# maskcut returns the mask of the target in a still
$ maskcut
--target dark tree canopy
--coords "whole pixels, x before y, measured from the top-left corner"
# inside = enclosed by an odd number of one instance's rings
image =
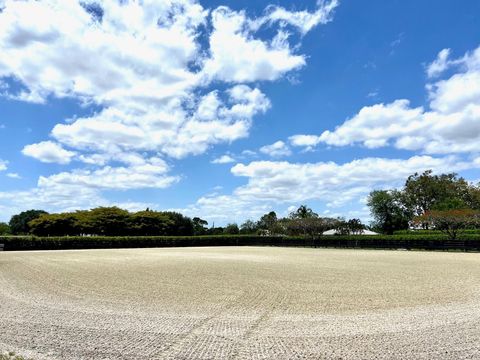
[[[28,234],[30,231],[29,222],[37,218],[43,214],[47,214],[47,212],[42,210],[35,210],[31,210],[25,211],[13,216],[12,217],[9,223],[10,229],[12,234],[16,235],[23,234]]]
[[[318,217],[318,214],[317,214],[310,208],[305,205],[301,205],[298,209],[291,213],[290,214],[290,218],[295,219],[302,219],[313,218]]]
[[[239,234],[239,228],[237,224],[235,223],[230,223],[232,224],[228,224],[224,229],[224,233],[227,234],[232,235]]]
[[[0,223],[0,235],[6,235],[11,234],[11,230],[9,225],[7,223],[1,222]]]
[[[202,219],[198,217],[194,217],[192,220],[193,227],[194,231],[194,235],[203,235],[207,234],[208,228],[207,230],[208,223],[207,221]]]
[[[130,231],[134,234],[145,236],[151,236],[166,235],[168,234],[168,230],[173,224],[172,220],[168,216],[161,212],[151,211],[147,209],[146,211],[142,211],[132,214],[129,221],[129,225]]]
[[[340,219],[337,223],[335,227],[336,233],[340,235],[353,235],[361,233],[362,231],[366,229],[366,226],[362,223],[360,219],[353,218],[355,219],[353,219],[348,220]]]
[[[331,229],[335,227],[338,221],[337,219],[329,218],[324,218],[316,216],[311,216],[311,217],[287,219],[289,220],[284,222],[286,227],[288,234],[293,235],[299,235],[306,236],[314,238],[321,236],[325,231]]]
[[[258,228],[262,230],[272,231],[274,228],[278,220],[277,218],[277,214],[273,211],[270,212],[262,216],[258,222]]]
[[[241,225],[240,229],[240,233],[243,234],[254,234],[258,231],[258,227],[257,223],[251,220],[247,220]]]
[[[166,211],[168,212],[161,212],[169,217],[172,222],[167,231],[169,235],[184,236],[194,235],[194,229],[193,224],[191,219],[177,212]]]
[[[119,236],[128,233],[129,225],[129,211],[115,207],[100,207],[91,210],[87,217],[89,225],[96,235]]]
[[[372,191],[367,202],[374,220],[374,225],[382,232],[389,234],[396,230],[406,229],[415,220],[415,225],[426,229],[430,226],[435,226],[432,221],[419,222],[423,215],[435,210],[469,209],[480,210],[480,188],[468,182],[454,173],[434,175],[430,169],[420,174],[416,173],[408,177],[402,190]]]
[[[478,208],[479,204],[479,189],[466,181],[462,178],[453,173],[437,175],[432,175],[432,171],[428,170],[421,174],[416,173],[408,177],[403,190],[404,202],[410,209],[415,216],[420,216],[430,210],[434,209],[440,204],[453,200],[462,202],[466,208]]]
[[[374,228],[375,228],[386,234],[393,234],[394,231],[407,229],[411,218],[409,211],[404,205],[402,199],[402,195],[400,192],[393,190],[388,191],[386,190],[377,190],[370,193],[367,202],[374,220]]]
[[[115,207],[100,207],[90,210],[86,210],[67,213],[49,214],[43,213],[34,219],[28,222],[29,232],[35,235],[43,236],[82,235],[117,236],[124,236],[128,235],[143,236],[182,235],[193,235],[193,223],[191,219],[175,212],[163,212],[148,210],[131,213],[126,210]]]

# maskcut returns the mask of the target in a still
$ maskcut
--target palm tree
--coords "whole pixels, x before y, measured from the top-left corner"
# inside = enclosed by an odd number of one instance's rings
[[[318,213],[317,215],[311,208],[309,208],[305,205],[301,205],[298,209],[290,214],[290,217],[294,219],[301,219],[314,218],[318,217]]]

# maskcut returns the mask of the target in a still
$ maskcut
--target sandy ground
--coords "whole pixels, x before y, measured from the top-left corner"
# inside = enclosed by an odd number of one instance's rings
[[[0,252],[0,350],[11,350],[39,359],[369,359],[480,359],[480,254],[428,252],[338,250],[252,247],[190,248],[25,252]]]

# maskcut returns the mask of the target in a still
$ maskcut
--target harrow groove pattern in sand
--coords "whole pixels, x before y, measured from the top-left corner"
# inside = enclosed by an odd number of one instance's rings
[[[320,359],[353,359],[364,358],[387,359],[479,359],[480,353],[480,254],[379,251],[365,251],[247,247],[231,248],[146,249],[0,253],[0,350],[12,350],[39,359]]]

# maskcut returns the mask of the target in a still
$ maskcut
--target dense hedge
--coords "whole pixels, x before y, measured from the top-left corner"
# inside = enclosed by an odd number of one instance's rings
[[[169,247],[202,246],[294,246],[317,247],[360,248],[408,249],[480,251],[480,235],[466,234],[455,241],[449,241],[443,236],[436,234],[420,236],[416,235],[370,236],[325,236],[316,239],[297,237],[253,236],[248,235],[208,236],[144,237],[131,236],[119,237],[78,237],[74,236],[66,237],[44,237],[20,236],[0,237],[0,244],[4,243],[4,250],[48,250],[71,249],[116,248]]]
[[[396,231],[395,230],[394,235],[406,235],[419,236],[434,235],[438,235],[442,236],[443,234],[441,231],[437,230],[399,230],[401,231]],[[461,232],[465,235],[476,235],[480,236],[480,229],[466,229]]]

